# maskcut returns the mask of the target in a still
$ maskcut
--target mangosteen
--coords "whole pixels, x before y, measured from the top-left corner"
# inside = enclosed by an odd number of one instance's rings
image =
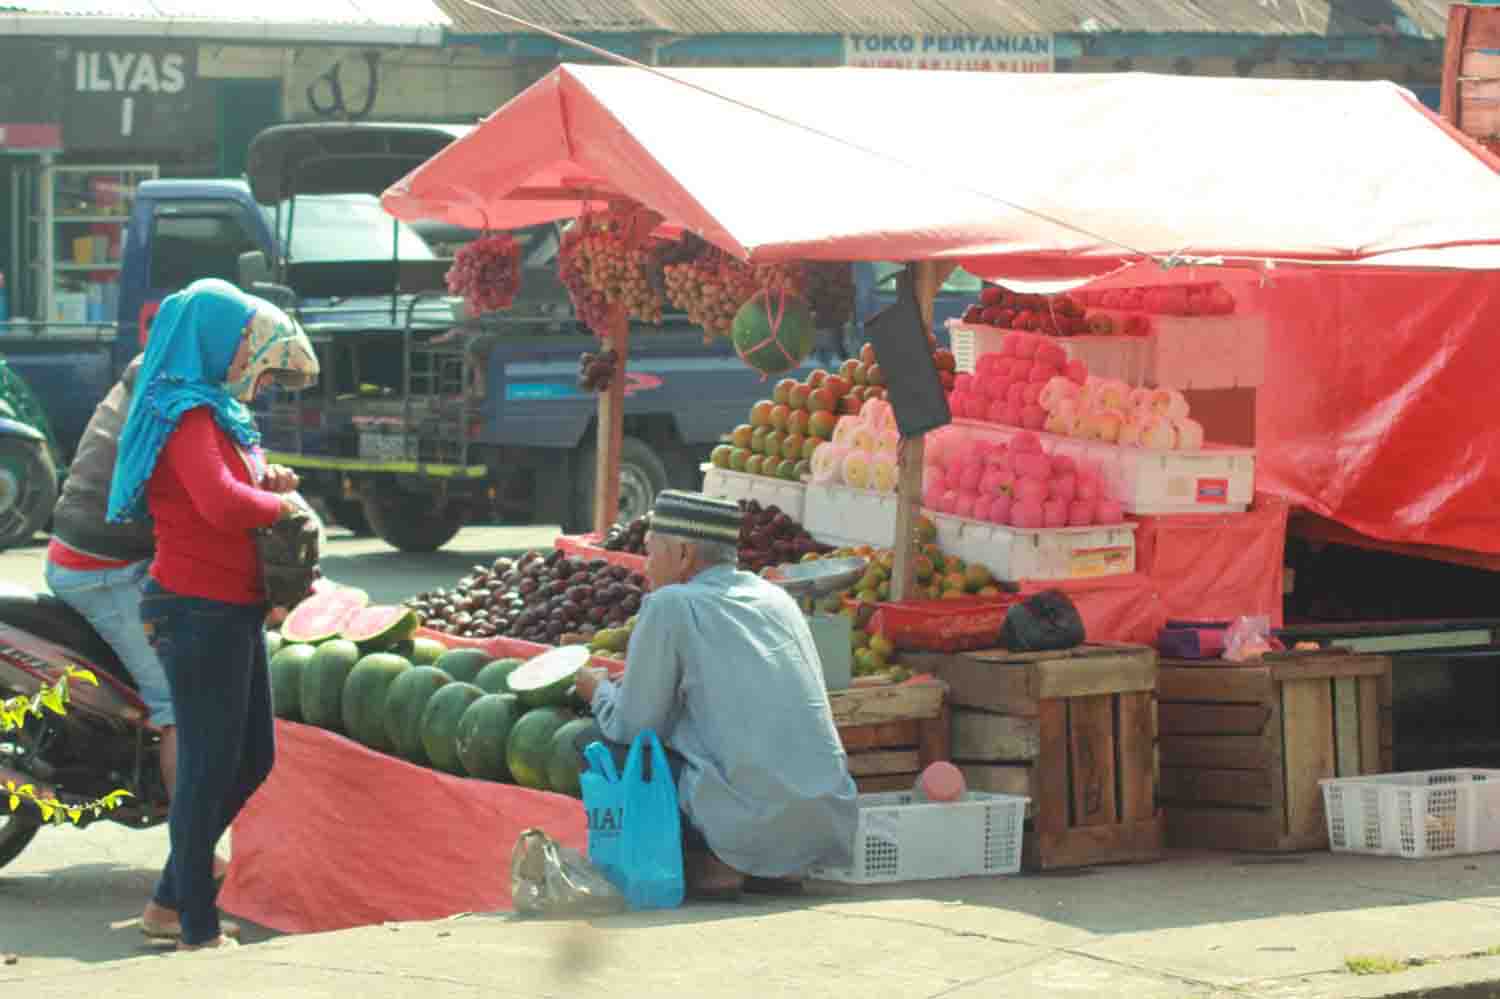
[[[615,606],[610,609],[608,615],[608,619],[611,623],[617,625],[622,624],[629,618],[629,613],[624,610],[622,606]]]
[[[620,602],[620,607],[628,613],[634,613],[639,610],[641,603],[641,598],[637,595],[632,594],[627,596]]]
[[[588,609],[587,614],[588,619],[596,624],[603,624],[607,619],[610,608],[606,605],[600,604],[596,604]]]
[[[517,585],[517,590],[521,595],[526,596],[536,592],[538,588],[538,584],[534,579],[528,578],[523,580]]]
[[[559,549],[554,548],[545,555],[544,560],[549,566],[555,565],[559,560],[563,558],[563,552]]]
[[[451,617],[450,622],[455,626],[461,628],[467,628],[472,624],[473,620],[472,616],[466,612],[460,612]]]
[[[567,598],[576,603],[585,603],[591,600],[592,592],[592,588],[585,585],[572,585],[567,589],[566,594]]]
[[[558,596],[564,594],[568,587],[566,580],[558,579],[547,584],[546,591],[549,596]]]

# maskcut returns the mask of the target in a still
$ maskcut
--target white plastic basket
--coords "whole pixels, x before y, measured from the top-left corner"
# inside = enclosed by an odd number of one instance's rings
[[[1136,565],[1135,523],[1042,529],[1022,529],[925,511],[936,525],[938,543],[944,552],[989,568],[998,578],[1008,580],[1053,580],[1086,578],[1134,573]]]
[[[806,502],[801,520],[808,533],[822,543],[837,546],[871,545],[877,547],[891,547],[895,541],[898,499],[896,494],[824,483],[810,483],[806,488]]]
[[[1500,851],[1500,770],[1451,769],[1320,780],[1329,830],[1330,847],[1333,851],[1418,859]]]
[[[706,496],[734,501],[755,499],[763,506],[775,505],[785,514],[800,522],[804,520],[806,487],[803,483],[721,469],[708,463],[700,466],[704,476],[703,492]]]
[[[809,873],[816,878],[854,884],[868,884],[1010,874],[1020,870],[1024,821],[1028,797],[968,791],[962,801],[943,803],[918,802],[910,792],[860,794],[858,823],[853,846],[854,861],[851,867],[820,867]]]

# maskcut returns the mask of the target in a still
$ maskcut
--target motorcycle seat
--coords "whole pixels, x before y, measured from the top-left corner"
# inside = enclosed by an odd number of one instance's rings
[[[136,689],[135,683],[111,646],[99,635],[82,615],[58,597],[5,587],[0,589],[0,622],[20,629],[76,652],[87,661],[79,665],[102,669],[131,689]]]

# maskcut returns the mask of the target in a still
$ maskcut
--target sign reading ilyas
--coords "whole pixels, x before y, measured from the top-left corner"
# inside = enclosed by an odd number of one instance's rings
[[[132,39],[114,39],[98,44],[78,43],[71,52],[66,76],[68,91],[63,133],[68,148],[104,150],[148,150],[213,141],[214,131],[212,93],[204,93],[196,74],[196,47]]]
[[[864,34],[845,36],[845,63],[854,67],[1007,72],[1052,72],[1054,68],[1054,38],[1048,34]]]

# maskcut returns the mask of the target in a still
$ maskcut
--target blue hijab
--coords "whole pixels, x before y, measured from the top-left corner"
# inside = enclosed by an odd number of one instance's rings
[[[250,447],[260,440],[251,411],[225,389],[224,382],[258,302],[232,285],[219,279],[203,279],[165,298],[153,322],[126,422],[121,432],[106,519],[115,523],[138,519],[145,515],[145,491],[161,450],[184,414],[195,408],[209,406],[218,425],[241,446]]]

